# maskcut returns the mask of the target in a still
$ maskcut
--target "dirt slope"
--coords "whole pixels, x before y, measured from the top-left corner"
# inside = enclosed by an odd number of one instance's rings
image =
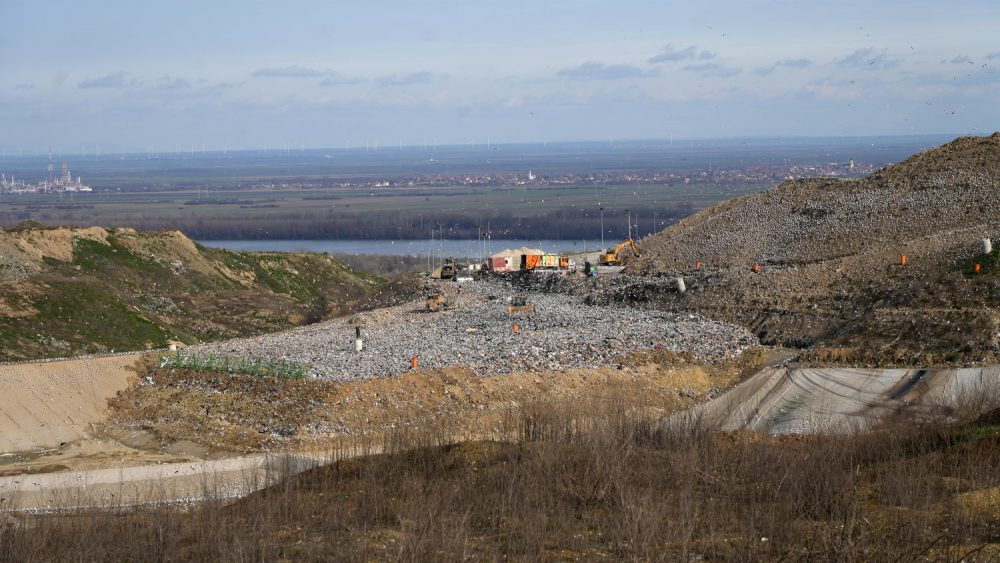
[[[689,293],[665,292],[662,298],[667,307],[699,311],[716,318],[748,325],[764,342],[801,346],[820,344],[850,349],[853,360],[875,363],[989,363],[995,360],[1000,328],[1000,271],[996,255],[981,256],[980,239],[1000,233],[1000,133],[984,138],[962,138],[944,146],[921,153],[861,180],[816,179],[785,182],[766,192],[720,204],[695,215],[641,242],[642,257],[629,264],[629,273],[686,277]],[[759,274],[750,270],[755,263],[761,267]]]
[[[128,369],[137,359],[137,354],[92,359],[0,366],[0,394],[3,398],[2,414],[0,418],[0,453],[15,452],[51,448],[90,437],[92,425],[100,422],[107,407],[107,400],[128,387],[130,379],[136,378],[136,373]]]
[[[938,421],[958,422],[962,417],[973,419],[997,409],[1000,402],[997,391],[1000,380],[1000,366],[987,368],[951,369],[929,369],[768,368],[762,371],[712,401],[666,418],[662,423],[666,427],[696,423],[715,429],[730,431],[745,429],[775,435],[794,434],[847,434],[871,429],[888,422],[908,421],[912,423]]]
[[[385,280],[353,271],[329,255],[304,255],[277,253],[238,253],[201,247],[179,232],[138,232],[132,229],[74,228],[46,228],[30,225],[0,233],[0,361],[162,347],[172,340],[188,343],[275,331],[330,317],[353,307],[377,293],[385,284]]]

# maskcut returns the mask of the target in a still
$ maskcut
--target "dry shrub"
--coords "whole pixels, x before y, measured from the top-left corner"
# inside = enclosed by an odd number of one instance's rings
[[[939,421],[889,424],[875,431],[849,436],[771,438],[751,433],[715,434],[697,424],[666,431],[654,430],[644,413],[644,400],[615,389],[586,402],[554,401],[523,404],[509,410],[494,440],[452,443],[448,428],[402,429],[360,449],[376,455],[350,458],[348,451],[330,452],[337,462],[283,479],[279,484],[232,504],[212,500],[187,511],[160,505],[132,511],[86,511],[44,516],[17,516],[0,537],[0,560],[404,560],[411,561],[592,559],[635,560],[818,560],[822,561],[989,560],[1000,554],[1000,512],[961,502],[959,495],[1000,486],[1000,434],[989,417],[958,426]]]

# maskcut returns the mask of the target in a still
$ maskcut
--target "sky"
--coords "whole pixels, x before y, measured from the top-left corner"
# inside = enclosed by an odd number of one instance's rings
[[[1000,3],[996,0],[838,0],[712,0],[677,2],[670,0],[378,0],[346,2],[332,0],[240,1],[0,0],[0,149],[33,151],[52,146],[62,153],[280,147],[307,148],[637,139],[938,134],[984,134],[1000,128]]]

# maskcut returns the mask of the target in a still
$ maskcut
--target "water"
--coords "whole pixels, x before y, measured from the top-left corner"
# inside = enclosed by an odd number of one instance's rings
[[[352,255],[366,254],[377,255],[414,256],[420,257],[425,256],[433,249],[433,256],[449,256],[459,258],[480,258],[484,251],[483,242],[475,239],[447,240],[418,240],[231,240],[197,241],[204,246],[239,251],[314,252],[326,252],[331,254]],[[487,242],[486,254],[496,253],[507,248],[513,249],[522,247],[539,248],[550,254],[572,253],[601,250],[601,240],[522,240],[494,239]],[[605,241],[610,245],[618,241]]]

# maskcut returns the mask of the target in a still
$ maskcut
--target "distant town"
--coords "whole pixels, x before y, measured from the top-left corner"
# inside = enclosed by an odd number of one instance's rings
[[[273,190],[313,188],[343,188],[370,189],[404,187],[468,187],[475,186],[492,187],[525,186],[531,187],[562,186],[651,184],[673,185],[682,184],[736,184],[759,185],[793,179],[815,177],[856,178],[868,175],[879,169],[881,165],[851,161],[842,163],[780,165],[754,164],[739,168],[662,171],[649,170],[633,171],[612,171],[583,174],[564,173],[551,175],[513,172],[505,173],[417,175],[396,177],[391,179],[373,179],[369,177],[330,180],[322,178],[292,182],[260,182],[250,185],[250,189]]]
[[[575,173],[495,172],[486,173],[402,175],[389,178],[374,178],[367,176],[340,178],[322,177],[286,182],[275,179],[235,185],[214,185],[210,182],[197,188],[273,190],[322,189],[326,188],[357,189],[469,187],[514,187],[629,185],[651,184],[657,185],[723,184],[763,185],[791,179],[811,177],[855,178],[866,176],[882,166],[851,160],[847,162],[834,162],[819,164],[752,164],[740,167],[716,169],[708,168],[682,170],[617,170],[579,174]],[[0,194],[34,194],[92,192],[93,188],[84,184],[81,177],[72,175],[66,162],[62,163],[61,173],[56,177],[50,155],[47,178],[34,182],[0,173]],[[185,189],[175,186],[171,189]]]

